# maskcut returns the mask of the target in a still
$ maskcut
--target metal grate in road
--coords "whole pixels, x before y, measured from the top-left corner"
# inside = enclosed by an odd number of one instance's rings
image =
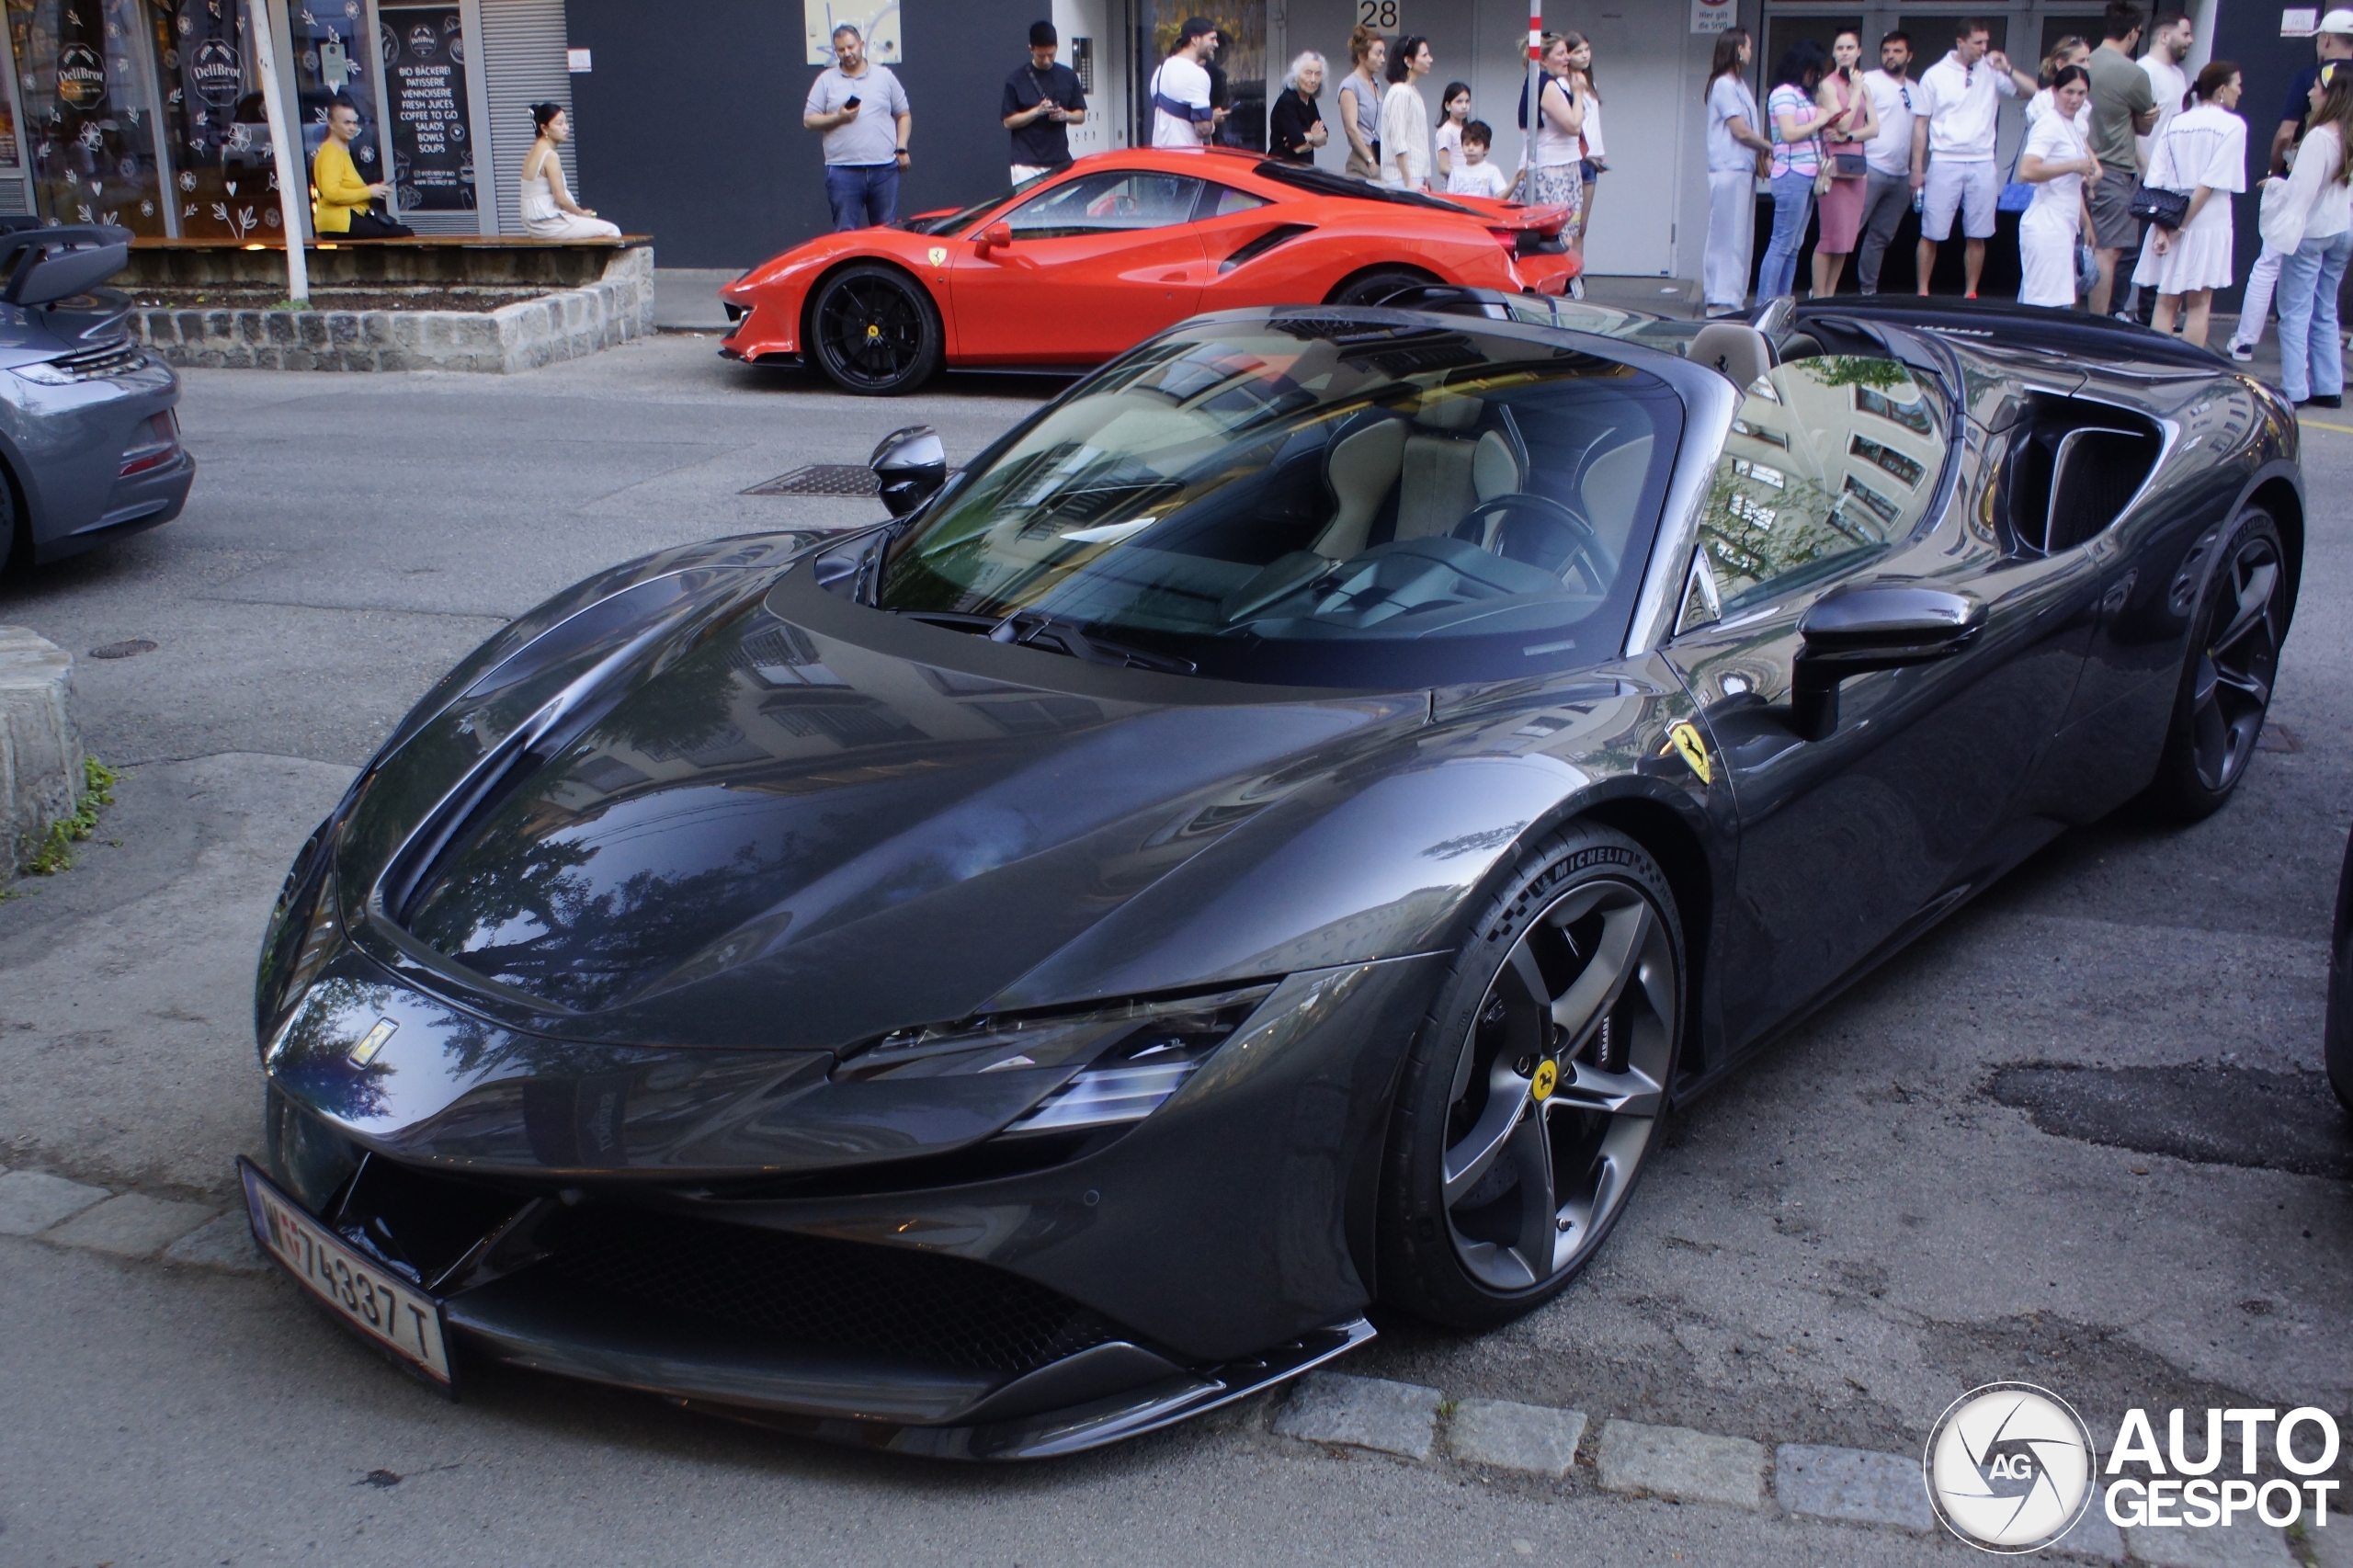
[[[868,466],[858,464],[813,464],[798,469],[742,491],[746,495],[870,498],[880,494],[876,476]]]

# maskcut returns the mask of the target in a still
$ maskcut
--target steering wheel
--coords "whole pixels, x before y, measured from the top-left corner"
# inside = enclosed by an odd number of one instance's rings
[[[1592,525],[1569,506],[1543,495],[1514,491],[1476,503],[1453,528],[1450,537],[1487,549],[1492,552],[1561,575],[1574,565],[1595,593],[1606,595],[1616,575],[1616,564]],[[1507,514],[1492,544],[1487,543],[1485,519],[1497,513]]]

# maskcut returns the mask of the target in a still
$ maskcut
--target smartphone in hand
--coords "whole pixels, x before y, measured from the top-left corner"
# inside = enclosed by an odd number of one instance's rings
[[[859,107],[862,101],[861,97],[857,95],[853,95],[844,100],[842,106],[844,109],[854,109]]]

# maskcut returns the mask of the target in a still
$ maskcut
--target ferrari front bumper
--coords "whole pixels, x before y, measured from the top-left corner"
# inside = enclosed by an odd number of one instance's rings
[[[320,1221],[445,1302],[451,1340],[463,1353],[665,1396],[826,1437],[950,1457],[1012,1459],[1089,1447],[1183,1418],[1293,1375],[1368,1338],[1372,1211],[1393,1077],[1441,964],[1429,957],[1369,962],[1291,975],[1159,1109],[1115,1134],[1065,1145],[995,1136],[1024,1107],[940,1095],[998,1093],[992,1077],[914,1079],[895,1108],[868,1082],[836,1081],[830,1054],[594,1047],[504,1032],[424,993],[347,949],[275,1036],[268,1053],[272,1174]]]

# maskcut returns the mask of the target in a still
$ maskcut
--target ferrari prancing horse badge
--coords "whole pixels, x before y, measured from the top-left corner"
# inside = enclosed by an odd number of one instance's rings
[[[1667,732],[1667,747],[1679,755],[1704,786],[1712,783],[1712,762],[1703,738],[1696,726],[1688,721],[1680,721],[1672,725]]]

